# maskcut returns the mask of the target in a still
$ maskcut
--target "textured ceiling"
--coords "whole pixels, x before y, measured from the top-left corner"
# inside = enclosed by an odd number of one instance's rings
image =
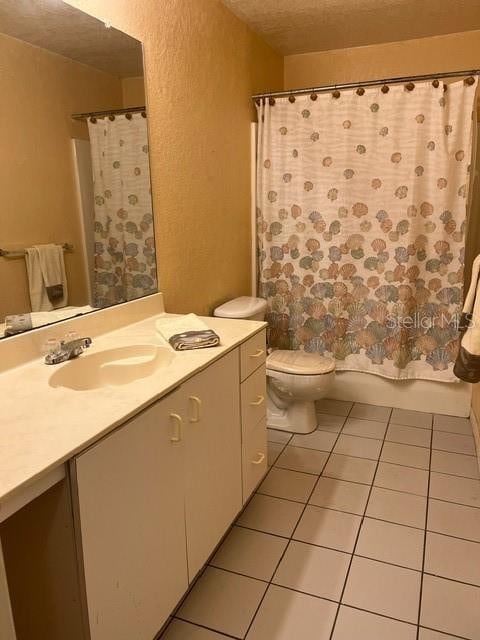
[[[243,20],[279,53],[287,55],[412,39],[471,30],[480,29],[480,0],[223,0],[224,4]]]
[[[121,78],[143,75],[143,56],[141,43],[129,36],[113,28],[106,29],[104,23],[59,0],[0,0],[0,32],[109,73]]]

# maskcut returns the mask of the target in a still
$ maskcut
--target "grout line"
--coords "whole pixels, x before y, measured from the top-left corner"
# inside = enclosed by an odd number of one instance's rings
[[[245,637],[247,636],[252,626],[265,598],[274,577],[289,547],[299,523],[303,516],[310,500],[320,479],[321,475],[319,475],[310,492],[309,495],[295,527],[291,535],[283,553],[276,566],[269,584],[264,594],[259,603],[246,632]],[[352,404],[340,430],[335,436],[335,441],[332,447],[332,451],[328,452],[328,456],[323,467],[322,473],[332,455],[333,448],[337,442],[341,432],[350,412],[354,405]]]
[[[340,609],[344,596],[352,565],[361,532],[366,515],[376,476],[380,462],[380,458],[382,453],[385,442],[385,438],[382,442],[379,456],[369,490],[368,495],[363,514],[361,517],[361,521],[357,533],[350,561],[345,578],[340,598],[339,604],[333,623],[330,635],[330,640],[332,640]],[[390,420],[390,417],[387,426],[387,431]]]
[[[426,575],[444,580],[451,582],[454,582],[460,584],[466,585],[479,590],[479,594],[480,592],[480,583],[478,584],[473,583],[458,579],[450,577],[445,576],[441,574],[435,574],[428,571],[424,571],[424,575]]]
[[[428,527],[429,499],[427,497],[426,505],[426,509],[424,523],[425,523],[423,544],[422,563],[422,574],[420,582],[417,625],[417,640],[420,638],[420,628],[422,605],[424,576],[426,560],[427,533]],[[432,428],[430,444],[429,469],[428,477],[427,496],[430,496],[431,463],[432,456],[433,434],[433,416],[432,419]]]
[[[182,618],[178,616],[175,616],[171,619],[176,619],[189,624],[195,627],[199,627],[206,630],[210,631],[224,637],[233,639],[234,640],[243,640],[238,636],[234,636],[224,632],[220,632],[213,628],[207,626],[200,623],[194,623],[189,620]],[[163,634],[162,635],[159,640],[162,640]],[[168,626],[165,631],[165,633],[168,629]],[[171,622],[167,625],[170,626]]]

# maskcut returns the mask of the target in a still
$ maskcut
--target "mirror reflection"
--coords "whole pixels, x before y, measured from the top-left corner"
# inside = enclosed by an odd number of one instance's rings
[[[58,0],[2,0],[0,7],[0,57],[2,64],[0,87],[3,97],[0,106],[1,169],[0,176],[0,337],[11,336],[42,325],[151,294],[157,291],[157,281],[143,69],[143,50],[139,41]]]

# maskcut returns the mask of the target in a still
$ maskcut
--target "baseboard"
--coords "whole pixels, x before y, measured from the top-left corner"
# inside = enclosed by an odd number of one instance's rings
[[[479,422],[473,409],[473,407],[470,414],[470,420],[471,424],[476,447],[477,459],[480,471],[480,435]]]

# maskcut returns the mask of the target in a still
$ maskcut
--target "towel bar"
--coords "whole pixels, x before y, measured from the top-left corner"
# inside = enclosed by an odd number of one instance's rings
[[[11,251],[0,249],[0,257],[9,258],[21,257],[25,255],[26,251],[25,249],[21,250]],[[73,251],[73,245],[69,243],[65,243],[61,246],[65,252],[69,252]]]

